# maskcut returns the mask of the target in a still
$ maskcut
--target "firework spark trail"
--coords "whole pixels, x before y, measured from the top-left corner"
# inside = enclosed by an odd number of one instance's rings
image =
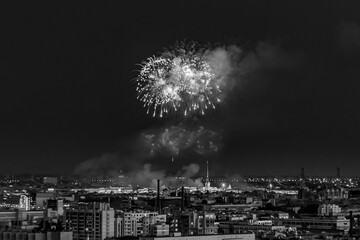
[[[142,134],[142,138],[146,145],[149,149],[152,155],[160,152],[166,152],[171,154],[175,156],[187,149],[191,149],[200,154],[205,154],[213,152],[217,152],[221,149],[222,145],[222,140],[220,134],[214,131],[207,129],[202,126],[192,129],[184,127],[180,125],[181,126],[172,126],[168,128],[157,130],[153,130],[146,132]]]
[[[161,117],[173,111],[181,113],[185,116],[191,113],[200,113],[204,115],[207,109],[215,109],[217,104],[221,101],[222,95],[221,87],[224,86],[224,82],[229,72],[223,68],[224,62],[227,63],[227,59],[217,59],[216,50],[212,50],[207,48],[202,48],[192,42],[191,44],[180,43],[165,51],[161,56],[157,57],[153,56],[143,62],[141,71],[136,80],[137,84],[138,99],[142,102],[148,113],[155,117],[157,116]]]

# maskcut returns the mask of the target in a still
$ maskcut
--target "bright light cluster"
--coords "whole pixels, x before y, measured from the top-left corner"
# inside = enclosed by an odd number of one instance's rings
[[[147,108],[147,113],[155,117],[157,116],[161,117],[173,111],[185,115],[197,112],[203,115],[208,108],[215,109],[216,103],[220,102],[220,87],[216,80],[217,77],[211,66],[207,61],[206,51],[202,50],[195,51],[193,47],[187,49],[186,45],[175,47],[173,51],[166,51],[159,57],[153,57],[149,58],[142,64],[142,68],[137,78],[137,85],[138,99],[143,102],[145,108]]]

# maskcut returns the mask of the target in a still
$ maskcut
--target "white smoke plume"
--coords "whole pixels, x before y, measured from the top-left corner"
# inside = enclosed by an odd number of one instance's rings
[[[162,188],[172,186],[174,186],[174,179],[177,177],[185,177],[183,184],[184,186],[193,187],[202,187],[203,185],[200,178],[194,179],[199,172],[200,168],[198,164],[193,163],[187,166],[183,166],[181,170],[175,175],[168,175],[165,170],[153,170],[151,164],[145,164],[142,169],[133,172],[129,174],[129,175],[134,186],[145,187],[149,187],[156,188],[157,183],[157,179],[160,179],[161,181]]]
[[[235,45],[226,46],[218,47],[213,50],[209,50],[206,55],[207,62],[212,70],[213,73],[216,77],[218,83],[222,92],[221,97],[221,101],[225,102],[229,94],[236,88],[241,88],[246,83],[245,72],[245,67],[244,63],[242,59],[245,55],[244,51],[239,47]]]
[[[135,186],[146,187],[156,187],[157,179],[161,179],[159,180],[165,179],[166,175],[164,170],[158,170],[158,171],[151,169],[151,164],[148,163],[143,166],[143,168],[138,171],[135,171],[129,174],[131,181]]]
[[[157,183],[157,179],[160,179],[163,187],[168,187],[173,181],[175,177],[185,177],[184,186],[201,187],[202,183],[200,179],[194,179],[198,174],[200,169],[199,165],[194,163],[184,166],[174,175],[168,174],[166,170],[160,170],[154,169],[150,163],[141,164],[139,161],[138,156],[127,156],[116,153],[107,153],[109,154],[104,154],[99,157],[87,160],[79,164],[75,169],[74,173],[78,175],[87,176],[105,176],[117,178],[121,174],[125,175],[130,181],[133,187],[151,187],[155,188]]]

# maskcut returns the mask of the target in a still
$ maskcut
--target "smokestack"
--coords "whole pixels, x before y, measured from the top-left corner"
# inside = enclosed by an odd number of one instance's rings
[[[339,178],[341,177],[340,172],[340,166],[337,166],[337,173],[336,177]]]
[[[301,176],[300,176],[302,180],[305,180],[305,170],[303,166],[301,166]]]
[[[349,232],[349,236],[352,237],[353,222],[353,215],[352,211],[348,212],[350,213],[350,225]]]
[[[181,199],[181,211],[184,211],[184,199],[185,201],[184,196],[184,186],[182,186]]]
[[[156,204],[158,213],[161,214],[160,198],[160,179],[157,179],[157,197]]]

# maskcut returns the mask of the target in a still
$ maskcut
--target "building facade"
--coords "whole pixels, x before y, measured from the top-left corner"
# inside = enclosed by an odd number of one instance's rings
[[[152,226],[156,224],[165,224],[166,220],[166,215],[160,215],[156,212],[140,211],[136,211],[132,212],[122,212],[116,217],[115,222],[115,237],[134,236],[144,236],[151,235]]]
[[[335,216],[341,213],[341,207],[335,204],[323,204],[318,207],[318,215],[323,216]]]
[[[345,218],[346,217],[330,217],[326,218],[302,218],[280,219],[278,223],[287,227],[293,227],[311,229],[322,229],[333,230],[348,231],[350,227],[350,220]]]
[[[21,232],[17,232],[11,231],[13,232],[0,232],[0,240],[8,240],[12,239],[21,240],[72,240],[73,238],[72,232],[53,232],[41,233]]]
[[[79,204],[76,209],[70,209],[65,211],[65,231],[73,231],[73,240],[102,240],[106,238],[114,237],[114,209],[110,208],[110,203],[103,203],[95,202],[93,203]]]
[[[190,212],[183,212],[178,214],[177,219],[174,223],[172,229],[175,232],[181,232],[181,234],[186,236],[191,235],[209,235],[218,233],[218,226],[215,225],[215,221],[216,217],[215,213],[212,213],[204,211],[196,212],[195,210]]]
[[[255,240],[255,234],[225,234],[221,235],[217,235],[197,236],[182,236],[162,237],[140,237],[140,240],[230,240],[228,239],[237,240]]]

